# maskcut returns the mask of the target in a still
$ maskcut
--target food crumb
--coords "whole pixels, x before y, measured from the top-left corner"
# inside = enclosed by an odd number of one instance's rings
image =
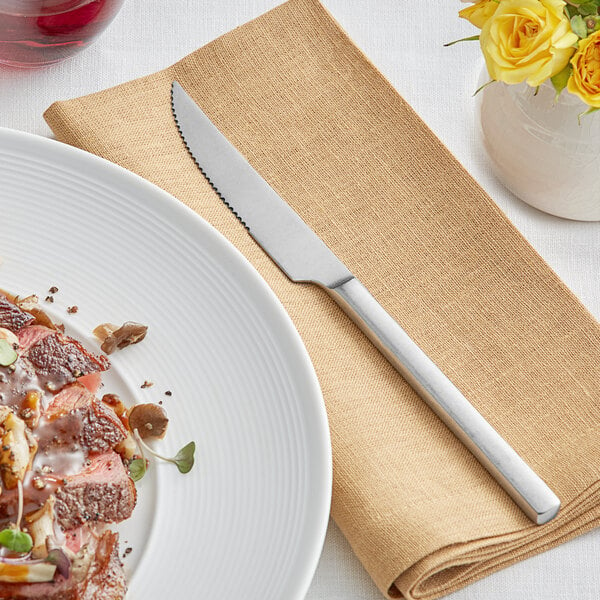
[[[146,379],[140,387],[143,389],[149,388],[153,386],[155,384],[152,382],[147,380]]]
[[[32,483],[33,487],[37,490],[43,490],[46,486],[46,484],[42,478],[38,477],[33,477],[32,479]]]
[[[172,391],[168,390],[166,392],[165,390],[165,395],[170,397],[171,395],[172,397]]]
[[[50,295],[48,295],[45,299],[45,301],[49,303],[53,303],[54,301],[54,297]]]
[[[51,286],[48,291],[50,294],[54,294],[58,292],[58,287],[54,286]]]
[[[67,307],[67,312],[70,314],[74,314],[78,312],[78,306],[74,305],[72,306]]]
[[[119,396],[118,395],[113,393],[108,393],[110,394],[104,394],[102,397],[102,401],[109,405],[114,406],[118,405],[121,401]]]

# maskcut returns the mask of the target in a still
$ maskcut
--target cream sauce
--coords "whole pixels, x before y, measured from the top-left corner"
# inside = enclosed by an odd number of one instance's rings
[[[32,391],[39,390],[40,382],[33,368],[28,362],[20,358],[9,367],[0,367],[0,405],[19,407],[27,392]]]
[[[32,469],[24,476],[23,485],[25,514],[41,507],[50,494],[54,492],[65,476],[80,472],[86,463],[86,457],[79,445],[79,441],[82,428],[82,421],[80,412],[76,411],[54,419],[48,419],[42,415],[32,432],[38,444],[38,449],[32,463]],[[40,394],[42,409],[47,406],[57,391],[63,387],[65,382],[61,377],[38,376],[27,360],[20,357],[11,367],[0,367],[0,405],[10,406],[19,415],[28,392],[36,391]],[[16,516],[18,501],[16,489],[8,490],[3,487],[0,496],[0,521]]]

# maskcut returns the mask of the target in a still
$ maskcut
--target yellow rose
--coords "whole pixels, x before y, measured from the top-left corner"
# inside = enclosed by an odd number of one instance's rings
[[[568,91],[578,96],[587,104],[592,107],[600,108],[600,31],[593,33],[587,38],[580,41],[578,50],[571,59],[573,70],[567,84]]]
[[[495,12],[501,0],[478,0],[470,6],[459,11],[459,16],[467,20],[480,29]]]
[[[565,4],[564,0],[502,0],[494,13],[483,26],[480,37],[480,43],[486,62],[489,75],[492,79],[514,84],[526,81],[531,86],[535,87],[562,70],[568,64],[578,38],[571,30],[569,20],[564,11]]]

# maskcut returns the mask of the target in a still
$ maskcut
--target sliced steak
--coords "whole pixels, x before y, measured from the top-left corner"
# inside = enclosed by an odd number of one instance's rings
[[[89,465],[79,473],[65,478],[65,484],[56,491],[56,499],[55,510],[59,523],[64,530],[68,530],[78,527],[87,522],[119,522],[130,517],[135,506],[136,500],[136,489],[123,464],[121,457],[113,451],[92,458]]]
[[[94,395],[88,391],[86,387],[76,383],[66,386],[58,393],[54,396],[48,405],[45,410],[45,416],[50,419],[53,420],[61,416],[78,409],[84,408],[91,405],[94,399]]]
[[[72,570],[68,579],[56,574],[54,582],[24,584],[8,583],[0,583],[0,599],[5,600],[122,600],[127,592],[123,567],[118,558],[118,535],[111,532],[105,532],[99,540],[92,537],[88,545],[80,551],[72,566]]]
[[[93,536],[86,524],[81,527],[64,532],[66,540],[65,545],[70,551],[76,554],[84,545],[88,543]]]
[[[110,363],[106,357],[94,355],[86,350],[79,342],[61,333],[54,333],[45,337],[30,347],[28,357],[39,375],[51,377],[53,382],[58,379],[63,385],[72,381],[81,376],[92,372],[105,371],[110,367]]]
[[[96,552],[97,542],[95,538],[91,538],[87,546],[78,550],[77,555],[73,561],[70,575],[66,580],[61,574],[55,574],[54,581],[35,583],[0,583],[0,599],[5,600],[80,600],[82,591],[86,585],[85,580],[88,574]]]
[[[94,557],[85,579],[81,584],[78,599],[83,600],[123,600],[127,590],[123,567],[118,554],[118,534],[106,531],[98,542]]]
[[[67,386],[52,399],[45,412],[45,420],[36,431],[40,451],[48,451],[62,447],[68,448],[76,444],[83,450],[86,455],[93,454],[106,453],[127,437],[127,431],[121,420],[111,408],[96,398],[83,386],[79,384],[73,384]],[[49,432],[46,436],[45,429]]]
[[[19,354],[25,354],[29,349],[29,348],[49,335],[56,333],[56,331],[41,325],[30,325],[19,330],[17,334],[19,342]]]
[[[0,583],[0,598],[3,600],[78,600],[80,597],[78,591],[78,584],[73,578],[65,579],[61,576],[57,576],[54,582],[38,583]]]
[[[35,317],[29,313],[24,311],[7,299],[4,295],[0,295],[0,327],[8,329],[13,332],[17,332],[24,327],[31,324],[35,321]]]
[[[112,449],[126,438],[128,432],[119,418],[113,410],[101,401],[95,399],[90,407],[76,411],[81,414],[82,426],[80,441],[80,446],[89,454],[94,454],[105,453]]]

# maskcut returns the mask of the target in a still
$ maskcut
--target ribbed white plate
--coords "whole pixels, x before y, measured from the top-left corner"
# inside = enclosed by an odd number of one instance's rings
[[[191,439],[197,443],[196,465],[190,474],[181,476],[171,464],[152,464],[152,472],[138,484],[139,504],[131,520],[121,528],[123,542],[134,549],[124,561],[129,574],[129,599],[290,600],[304,598],[318,561],[327,525],[331,485],[330,443],[325,410],[316,376],[302,342],[279,301],[249,263],[221,235],[181,203],[144,180],[108,162],[52,140],[0,128],[0,286],[20,294],[36,293],[43,299],[52,285],[59,288],[54,304],[44,304],[68,329],[94,346],[91,330],[100,322],[134,320],[150,325],[146,341],[112,356],[113,370],[104,387],[132,401],[161,401],[171,419],[167,437],[156,446],[168,456]],[[66,306],[78,305],[77,314],[67,314]],[[139,388],[146,379],[155,383],[148,389]]]

